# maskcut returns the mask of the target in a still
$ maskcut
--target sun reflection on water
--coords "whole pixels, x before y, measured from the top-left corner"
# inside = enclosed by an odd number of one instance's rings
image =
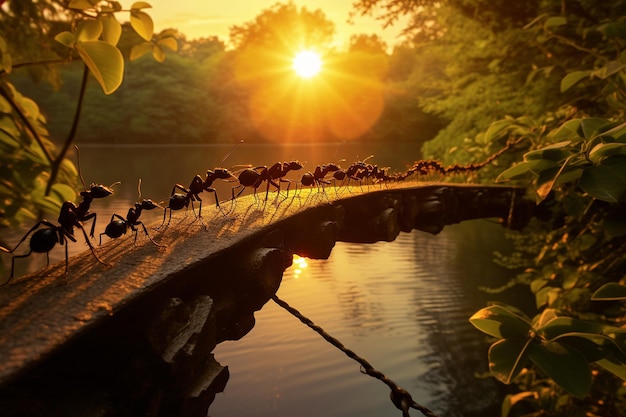
[[[293,274],[294,279],[296,279],[300,278],[302,274],[307,267],[308,266],[307,259],[296,254],[294,254],[293,257],[293,263],[294,267]]]

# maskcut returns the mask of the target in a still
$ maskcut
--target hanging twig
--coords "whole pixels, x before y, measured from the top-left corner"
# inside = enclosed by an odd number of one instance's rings
[[[69,148],[72,144],[75,137],[82,108],[83,100],[85,95],[89,71],[86,65],[85,65],[76,109],[71,128],[67,138],[57,157],[58,158],[51,163],[51,172],[46,189],[45,195],[49,195],[50,192],[56,178],[62,162]]]
[[[403,417],[409,417],[409,409],[412,408],[417,410],[427,417],[439,417],[436,413],[421,405],[414,401],[408,391],[400,387],[393,381],[377,370],[366,360],[358,355],[353,351],[347,348],[337,339],[330,335],[323,329],[308,318],[303,315],[296,309],[291,306],[273,294],[272,300],[297,318],[303,323],[323,337],[327,341],[340,350],[350,358],[358,362],[362,368],[362,372],[375,378],[386,384],[391,390],[390,396],[393,403],[402,413]]]

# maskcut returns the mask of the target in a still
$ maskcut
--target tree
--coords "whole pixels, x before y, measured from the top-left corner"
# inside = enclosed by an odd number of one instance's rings
[[[536,311],[528,314],[515,307],[497,304],[478,311],[470,320],[475,327],[496,339],[488,351],[490,371],[499,381],[515,385],[521,390],[503,399],[503,415],[621,415],[625,404],[620,398],[626,378],[626,336],[623,325],[626,315],[626,263],[622,257],[626,246],[626,224],[623,213],[626,203],[626,124],[624,118],[626,97],[624,51],[626,40],[626,13],[623,2],[557,1],[518,2],[509,9],[501,2],[444,0],[436,13],[427,13],[438,7],[431,1],[395,0],[359,1],[362,12],[381,7],[388,22],[400,13],[417,13],[420,6],[427,11],[415,21],[432,18],[428,37],[423,31],[414,38],[421,67],[411,76],[422,89],[424,109],[446,117],[450,124],[423,149],[432,157],[465,162],[512,139],[521,141],[513,158],[522,160],[511,165],[511,160],[485,179],[527,184],[539,202],[540,216],[523,232],[510,235],[516,247],[513,255],[496,254],[498,261],[516,272],[510,282],[490,292],[496,293],[522,284],[536,297]]]
[[[42,0],[35,2],[16,0],[7,2],[7,7],[0,8],[2,19],[0,27],[0,144],[3,152],[0,157],[2,186],[0,190],[0,221],[2,225],[17,224],[40,217],[42,212],[57,213],[63,201],[76,199],[77,173],[75,167],[65,156],[75,137],[87,88],[87,80],[92,76],[105,94],[112,94],[123,81],[124,58],[117,45],[123,30],[115,15],[129,14],[132,28],[142,40],[130,51],[131,59],[150,51],[158,61],[164,58],[163,48],[176,49],[176,42],[169,31],[154,36],[152,29],[152,21],[144,9],[151,7],[147,2],[136,2],[130,9],[124,10],[118,1],[56,0]],[[10,80],[21,70],[26,70],[37,79],[52,81],[54,86],[58,86],[61,79],[58,66],[81,61],[84,68],[75,98],[76,106],[65,139],[51,138],[46,127],[46,120],[35,101],[23,96]],[[55,148],[60,143],[61,149]]]
[[[244,50],[252,47],[261,48],[270,48],[274,53],[292,56],[297,50],[312,48],[324,48],[329,46],[335,31],[334,24],[328,20],[321,10],[310,11],[304,7],[299,9],[292,1],[286,4],[278,3],[262,12],[252,21],[240,26],[234,25],[230,30],[230,40],[235,49]]]

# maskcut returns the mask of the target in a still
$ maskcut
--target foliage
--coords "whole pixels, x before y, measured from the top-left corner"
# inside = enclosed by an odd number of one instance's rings
[[[626,317],[625,290],[626,264],[622,256],[626,247],[626,170],[625,141],[626,17],[623,2],[559,1],[518,2],[518,18],[499,1],[368,0],[356,3],[362,12],[383,11],[383,19],[392,20],[402,13],[414,13],[418,22],[430,21],[429,30],[419,30],[414,39],[423,69],[410,75],[423,91],[420,100],[425,109],[448,120],[448,125],[423,149],[427,157],[465,163],[513,138],[522,140],[501,168],[486,172],[487,180],[529,185],[538,199],[537,218],[521,233],[511,234],[516,250],[508,256],[497,254],[498,261],[517,273],[510,281],[491,293],[522,285],[533,294],[537,303],[525,313],[514,307],[495,304],[477,312],[469,321],[495,340],[488,351],[491,372],[497,379],[520,389],[504,398],[502,415],[606,416],[621,415],[626,405]]]
[[[75,138],[86,89],[88,73],[94,78],[103,92],[108,95],[116,91],[122,82],[124,71],[124,57],[117,45],[122,34],[122,27],[117,16],[121,14],[128,15],[133,30],[144,40],[131,48],[130,58],[135,59],[148,51],[147,44],[157,62],[164,59],[164,48],[177,50],[177,43],[170,30],[154,36],[151,17],[143,11],[151,6],[145,2],[136,2],[126,11],[118,1],[82,0],[61,1],[48,0],[39,2],[11,1],[2,10],[3,19],[0,28],[0,142],[1,152],[0,225],[16,225],[39,218],[43,213],[56,214],[64,201],[77,199],[77,169],[65,155]],[[80,61],[86,70],[76,80],[78,85],[74,108],[63,107],[74,118],[65,117],[66,125],[71,126],[68,133],[57,131],[53,138],[46,127],[47,121],[36,102],[20,93],[12,81],[14,73],[26,69],[35,79],[52,81],[53,87],[59,87],[61,79],[58,65]],[[58,136],[64,133],[66,137],[63,142]],[[56,147],[61,142],[61,149]]]

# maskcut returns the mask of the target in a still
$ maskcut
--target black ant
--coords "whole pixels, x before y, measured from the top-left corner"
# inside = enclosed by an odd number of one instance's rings
[[[347,168],[345,172],[345,178],[348,178],[347,186],[351,185],[350,184],[350,179],[358,182],[362,190],[362,183],[363,179],[368,177],[370,172],[374,168],[370,165],[364,162],[371,158],[375,155],[371,155],[361,161],[357,161]]]
[[[268,168],[268,173],[269,177],[273,180],[278,180],[278,193],[280,193],[280,183],[285,182],[287,183],[287,188],[286,192],[288,197],[290,187],[292,181],[284,178],[290,171],[300,170],[303,166],[298,160],[292,160],[294,161],[280,163],[278,162]],[[269,181],[268,186],[266,192],[266,200],[269,189]]]
[[[213,170],[208,170],[204,181],[200,175],[196,175],[193,179],[188,189],[177,183],[172,190],[168,205],[164,211],[163,223],[165,223],[165,218],[167,213],[167,209],[170,209],[170,215],[168,225],[171,220],[171,215],[173,210],[179,210],[183,208],[188,208],[190,201],[195,214],[193,206],[193,201],[199,201],[199,206],[198,217],[201,217],[202,201],[199,194],[205,191],[214,193],[217,208],[223,213],[217,194],[217,190],[211,187],[214,181],[218,179],[227,180],[235,177],[227,169],[223,168],[216,168]],[[233,146],[220,163],[223,163],[238,145],[243,143],[243,139]],[[177,190],[182,191],[182,193],[176,193]]]
[[[83,233],[85,240],[91,251],[94,257],[99,263],[109,266],[109,264],[101,260],[96,253],[95,249],[90,242],[86,232],[80,220],[81,212],[74,202],[66,201],[61,208],[58,220],[59,225],[56,225],[46,220],[41,220],[30,229],[12,250],[6,252],[13,253],[26,239],[30,234],[34,232],[29,242],[30,251],[23,255],[17,255],[13,256],[12,261],[11,273],[9,278],[2,286],[7,285],[12,279],[14,275],[15,258],[22,258],[30,256],[33,252],[40,253],[46,253],[47,257],[47,265],[49,265],[49,252],[58,244],[65,245],[65,273],[67,276],[69,259],[67,240],[77,241],[73,233],[74,227],[78,227]],[[36,231],[42,225],[47,227]]]
[[[318,188],[321,186],[330,184],[330,181],[325,180],[325,176],[329,173],[331,168],[327,165],[318,165],[315,169],[313,173],[309,172],[303,174],[300,182],[304,186],[318,186]]]
[[[80,192],[81,200],[76,209],[76,214],[78,218],[78,221],[85,222],[93,218],[93,222],[90,230],[89,237],[94,238],[95,227],[96,223],[96,213],[89,213],[90,205],[94,198],[104,198],[113,194],[113,187],[121,182],[116,182],[109,186],[108,187],[101,184],[91,184],[89,190],[86,187],[80,166],[79,147],[75,146],[77,157],[77,161],[79,177],[83,186],[84,190]]]
[[[151,199],[142,199],[141,194],[141,180],[140,178],[138,186],[139,199],[142,203],[136,202],[134,207],[131,207],[128,211],[126,218],[124,218],[117,214],[113,214],[110,223],[105,227],[105,232],[100,234],[100,244],[102,244],[102,235],[106,235],[111,238],[119,238],[122,234],[126,234],[128,227],[132,230],[135,236],[134,242],[136,242],[138,234],[138,230],[136,226],[141,225],[146,235],[151,242],[157,246],[162,246],[162,245],[154,241],[149,234],[145,224],[139,220],[143,210],[152,210],[160,206],[152,201]]]
[[[247,168],[241,171],[238,177],[239,185],[232,187],[231,191],[232,193],[232,197],[231,202],[234,203],[235,199],[241,195],[246,188],[253,188],[255,200],[256,200],[256,191],[263,182],[267,181],[268,183],[266,193],[266,201],[270,184],[279,189],[279,185],[271,178],[268,168],[265,166],[259,166],[254,168]],[[240,189],[236,194],[235,193],[235,189]]]
[[[313,173],[309,172],[303,174],[300,181],[303,186],[316,186],[319,191],[320,187],[326,198],[325,186],[331,184],[331,182],[325,179],[326,175],[333,171],[333,175],[341,170],[339,166],[335,164],[331,163],[330,164],[318,165],[315,169]]]

